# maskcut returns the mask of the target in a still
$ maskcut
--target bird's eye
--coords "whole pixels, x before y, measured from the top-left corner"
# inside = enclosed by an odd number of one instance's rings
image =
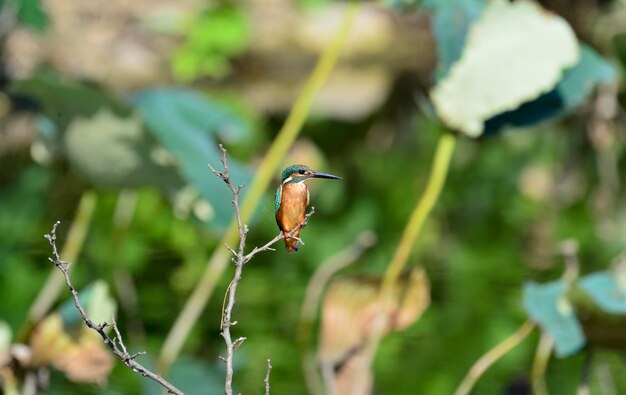
[[[307,172],[304,170],[300,170],[299,173],[303,175]]]

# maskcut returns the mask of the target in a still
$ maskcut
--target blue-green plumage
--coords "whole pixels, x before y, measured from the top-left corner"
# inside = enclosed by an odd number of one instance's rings
[[[277,214],[280,206],[282,190],[282,183],[277,189],[275,193],[275,214]]]

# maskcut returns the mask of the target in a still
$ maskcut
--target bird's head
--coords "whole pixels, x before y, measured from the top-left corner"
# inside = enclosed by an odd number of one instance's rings
[[[316,171],[305,165],[292,165],[283,170],[281,184],[292,183],[297,183],[302,182],[310,178],[342,179],[341,177],[326,173]]]

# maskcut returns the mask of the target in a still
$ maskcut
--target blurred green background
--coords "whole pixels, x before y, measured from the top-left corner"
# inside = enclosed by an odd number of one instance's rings
[[[248,337],[235,356],[235,389],[246,394],[263,393],[266,359],[272,358],[271,387],[274,394],[307,393],[298,344],[298,322],[307,284],[320,264],[351,245],[366,231],[374,232],[377,241],[340,275],[345,278],[378,278],[384,274],[413,208],[426,185],[438,139],[452,127],[458,139],[445,187],[411,254],[408,266],[424,266],[430,282],[431,302],[424,314],[407,328],[385,336],[374,361],[374,394],[452,394],[475,361],[531,318],[566,351],[550,358],[545,378],[549,393],[570,394],[586,379],[593,395],[626,393],[621,319],[626,312],[626,287],[620,257],[626,246],[626,201],[624,197],[626,125],[622,77],[626,61],[626,1],[543,1],[549,17],[571,27],[576,59],[556,64],[560,49],[532,59],[507,27],[517,25],[538,43],[546,33],[517,14],[497,14],[487,29],[485,2],[479,0],[363,2],[339,60],[317,97],[298,137],[281,164],[301,163],[344,177],[341,182],[309,181],[315,214],[301,236],[306,243],[297,254],[287,254],[279,244],[276,252],[261,253],[245,268],[236,303],[234,335]],[[148,351],[139,361],[153,367],[165,339],[225,231],[233,214],[228,190],[205,165],[219,165],[219,142],[226,146],[234,182],[250,184],[321,53],[335,38],[346,4],[322,0],[225,2],[154,0],[121,1],[0,0],[1,69],[0,122],[0,383],[5,394],[21,391],[33,380],[43,388],[28,393],[71,394],[152,394],[160,391],[117,361],[111,373],[89,380],[75,379],[55,355],[41,356],[41,323],[29,323],[29,313],[51,270],[49,244],[43,237],[59,219],[59,247],[70,240],[68,233],[77,215],[87,232],[70,275],[79,290],[101,279],[109,293],[98,297],[117,304],[117,320],[130,349]],[[190,394],[223,392],[224,367],[218,356],[225,351],[219,328],[222,299],[233,270],[227,269],[167,377]],[[563,239],[578,242],[579,276],[604,273],[609,284],[582,286],[610,320],[593,324],[606,330],[592,339],[584,315],[557,324],[547,322],[558,313],[532,310],[528,284],[564,281]],[[454,77],[476,40],[465,40],[479,22],[508,49],[479,57],[470,81],[488,81],[449,88],[463,107],[483,100],[503,103],[499,92],[515,91],[510,86],[534,87],[532,92],[479,119],[482,136],[473,138],[446,116],[432,92]],[[541,331],[536,330],[483,375],[472,392],[478,394],[533,394],[531,373]],[[272,201],[281,166],[250,224],[248,247],[261,245],[277,234]],[[60,311],[68,337],[76,340],[79,324],[65,304],[70,294],[63,288],[43,316]],[[554,331],[556,324],[579,330],[579,318],[587,332],[573,339]],[[541,87],[533,85],[550,66],[557,72]],[[19,344],[29,354],[23,362],[15,356]],[[539,306],[561,303],[554,298],[539,299]],[[317,319],[310,348],[319,342]],[[574,311],[585,312],[571,298]]]

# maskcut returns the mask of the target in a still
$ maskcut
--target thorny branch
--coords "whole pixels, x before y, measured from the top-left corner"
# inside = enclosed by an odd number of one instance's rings
[[[53,256],[48,259],[62,272],[68,288],[71,292],[74,300],[75,305],[87,327],[97,332],[115,356],[119,358],[123,363],[135,372],[156,382],[162,386],[169,394],[184,395],[184,393],[162,377],[154,373],[138,363],[135,359],[137,356],[145,354],[144,352],[129,354],[124,343],[114,318],[112,318],[111,324],[106,322],[99,324],[94,323],[87,314],[78,297],[78,293],[72,284],[70,279],[69,272],[70,263],[61,259],[58,252],[56,244],[56,230],[61,221],[57,221],[53,226],[51,233],[44,236],[49,242],[52,248]],[[108,327],[112,327],[116,337],[112,338],[104,331]]]
[[[222,152],[221,160],[223,171],[218,171],[209,164],[209,166],[213,173],[225,182],[232,194],[233,198],[232,202],[235,212],[239,233],[239,245],[237,251],[228,245],[224,245],[234,256],[232,260],[235,264],[235,272],[227,290],[227,301],[222,313],[221,330],[221,334],[225,341],[227,350],[225,357],[219,357],[226,363],[225,392],[226,395],[232,395],[233,365],[233,354],[246,339],[244,336],[233,340],[230,330],[231,327],[237,324],[237,321],[232,321],[232,313],[235,302],[237,289],[239,283],[242,277],[243,267],[258,253],[264,251],[273,251],[272,245],[285,237],[282,232],[264,245],[260,247],[256,247],[246,255],[245,252],[245,245],[246,239],[249,229],[247,225],[242,223],[239,205],[239,194],[245,185],[240,185],[235,187],[231,180],[226,158],[227,151],[220,143],[219,147]],[[298,238],[293,236],[297,231],[305,226],[311,216],[315,211],[313,206],[302,223],[289,232],[288,237],[296,238],[301,244],[305,244]],[[269,373],[271,366],[268,359],[268,372],[266,376],[266,393],[269,394]]]

